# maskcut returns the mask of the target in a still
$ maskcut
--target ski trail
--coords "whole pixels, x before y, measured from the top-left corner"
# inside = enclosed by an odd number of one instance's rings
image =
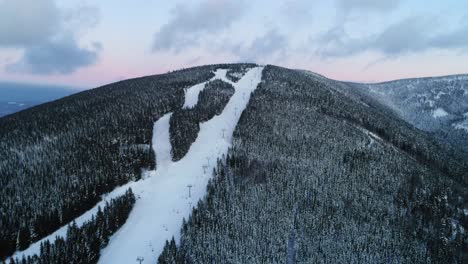
[[[212,119],[200,125],[200,131],[198,137],[185,157],[176,163],[172,162],[169,132],[169,123],[172,113],[166,114],[154,123],[152,145],[155,152],[157,170],[148,172],[138,181],[131,181],[124,185],[117,187],[111,192],[102,196],[102,200],[93,207],[74,220],[79,227],[92,218],[97,212],[99,207],[103,208],[107,202],[124,194],[128,187],[132,189],[137,198],[135,207],[132,211],[126,224],[112,237],[108,247],[102,251],[101,263],[127,263],[118,259],[113,259],[109,262],[103,257],[109,258],[113,256],[106,253],[112,248],[110,244],[124,233],[132,226],[142,224],[140,228],[148,227],[147,231],[152,232],[152,218],[159,222],[160,226],[155,230],[155,234],[143,248],[150,251],[150,256],[155,256],[154,260],[158,257],[164,245],[165,241],[173,236],[178,238],[183,216],[187,219],[193,205],[204,196],[208,180],[218,158],[227,153],[227,149],[230,145],[232,134],[241,113],[248,103],[251,93],[256,87],[260,81],[262,68],[254,68],[245,74],[244,78],[235,83],[232,82],[225,77],[227,70],[219,68],[211,80],[220,79],[232,84],[235,88],[235,93],[231,98],[220,116],[216,116]],[[25,250],[15,252],[11,257],[20,259],[26,257],[40,254],[40,243],[47,241],[54,242],[57,236],[65,238],[70,222],[46,237],[32,244]],[[145,220],[139,221],[134,212],[138,206],[142,218],[146,217],[145,210],[151,215]],[[198,91],[192,99],[185,98],[185,101],[192,100],[192,107],[196,105],[198,98]],[[158,221],[158,209],[167,214],[163,220]],[[190,200],[189,198],[187,184],[192,184]],[[161,231],[161,227],[165,234],[158,240],[157,236]],[[133,263],[135,260],[132,255],[128,263]],[[174,199],[165,199],[175,195]],[[171,224],[172,218],[177,220]],[[186,204],[181,207],[181,202]],[[158,241],[153,245],[152,241]],[[10,258],[6,258],[7,264]],[[136,218],[131,221],[131,217]]]
[[[233,85],[234,83],[228,79],[226,77],[227,70],[225,69],[219,69],[214,72],[215,76],[210,79],[209,81],[194,85],[194,86],[188,88],[185,93],[185,101],[182,109],[186,109],[195,107],[198,102],[198,98],[199,94],[205,87],[208,82],[218,79],[224,81]]]
[[[193,207],[205,195],[207,183],[216,164],[216,160],[226,154],[230,145],[233,133],[242,112],[247,105],[251,94],[260,82],[263,67],[258,67],[250,70],[236,83],[229,82],[234,86],[235,92],[221,114],[200,125],[200,132],[185,157],[176,162],[172,162],[170,155],[170,144],[168,136],[170,116],[166,115],[156,122],[153,137],[154,147],[158,163],[156,171],[151,172],[151,177],[144,180],[134,192],[139,197],[125,224],[111,238],[107,247],[101,251],[101,257],[98,263],[134,263],[138,256],[149,262],[155,262],[162,251],[166,240],[170,240],[173,236],[179,242],[183,218],[188,219]],[[215,75],[224,81],[226,72],[218,70]]]
[[[204,83],[197,84],[187,89],[185,93],[185,101],[183,107],[183,109],[186,109],[195,107],[198,101],[198,96],[200,92],[204,89],[207,82],[202,82]]]
[[[102,210],[105,206],[106,202],[108,202],[112,199],[124,195],[128,188],[132,188],[133,189],[137,187],[141,181],[135,182],[136,181],[131,181],[124,185],[120,186],[116,188],[111,192],[102,196],[102,200],[98,203],[91,209],[87,211],[80,216],[74,219],[75,223],[80,227],[87,221],[88,221],[98,212],[98,208],[101,207]],[[58,235],[65,238],[67,233],[68,225],[73,222],[70,222],[46,237],[45,237],[40,240],[33,243],[26,249],[22,251],[18,251],[14,253],[11,257],[20,259],[21,260],[23,256],[26,257],[40,254],[40,246],[42,242],[48,241],[53,243]],[[6,259],[6,263],[9,263],[9,259],[10,258]]]
[[[168,163],[172,160],[171,151],[170,135],[169,134],[170,118],[173,113],[168,113],[162,117],[154,124],[153,131],[153,138],[152,147],[155,152],[156,160],[156,166],[163,166]]]
[[[171,161],[171,146],[169,136],[169,120],[172,113],[169,113],[160,118],[154,125],[153,130],[153,148],[155,151],[157,166],[166,164]],[[129,187],[130,187],[137,197],[141,193],[145,191],[145,181],[147,180],[147,176],[153,176],[154,170],[146,173],[148,175],[142,175],[144,179],[136,182],[132,181],[116,188],[111,192],[102,196],[102,200],[92,208],[74,220],[79,227],[83,225],[85,222],[90,220],[97,212],[99,207],[104,208],[106,203],[112,199],[123,195]],[[47,241],[54,242],[57,236],[66,237],[68,226],[71,222],[70,222],[46,237],[32,244],[26,249],[22,251],[18,251],[11,257],[20,259],[24,256],[26,257],[40,254],[40,243]],[[154,136],[158,134],[158,138]]]

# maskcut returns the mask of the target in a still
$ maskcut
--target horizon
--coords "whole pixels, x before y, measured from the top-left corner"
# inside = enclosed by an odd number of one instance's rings
[[[236,62],[234,63],[218,63],[212,64],[194,65],[186,68],[182,67],[177,69],[169,70],[166,72],[157,73],[145,75],[141,75],[130,77],[125,79],[115,80],[111,82],[101,84],[97,86],[72,86],[65,83],[63,84],[59,83],[37,82],[25,80],[26,81],[20,80],[0,80],[0,83],[8,83],[22,85],[40,86],[44,88],[55,88],[59,89],[70,90],[78,92],[101,87],[104,86],[122,81],[130,80],[154,75],[163,75],[172,72],[180,70],[212,65],[219,64],[234,64],[251,63],[249,62]],[[311,72],[317,74],[321,75],[326,78],[337,81],[344,82],[367,84],[375,84],[398,81],[403,80],[415,79],[436,78],[440,78],[456,76],[468,76],[468,72],[464,73],[458,73],[442,75],[424,76],[407,77],[399,79],[392,79],[380,81],[378,80],[368,80],[364,81],[354,80],[348,80],[334,79],[319,72],[315,72],[305,69],[284,67],[295,70],[306,70]],[[253,63],[259,65],[271,65],[276,66],[283,67],[283,66],[272,64],[261,64]],[[5,87],[0,87],[1,90]]]
[[[401,79],[468,74],[468,68],[462,63],[468,60],[468,12],[468,2],[450,0],[445,2],[416,0],[406,1],[397,0],[381,1],[355,0],[336,0],[325,3],[302,0],[269,1],[263,0],[252,3],[247,1],[211,0],[164,2],[154,0],[140,1],[124,1],[117,6],[110,0],[96,2],[88,0],[77,3],[71,0],[0,0],[0,80],[8,82],[76,87],[82,89],[93,88],[122,80],[163,73],[189,67],[229,62],[254,61],[259,64],[268,64],[311,71],[335,80],[366,83],[384,82]]]

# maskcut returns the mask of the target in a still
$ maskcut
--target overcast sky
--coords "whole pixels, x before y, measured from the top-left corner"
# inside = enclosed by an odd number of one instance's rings
[[[468,73],[468,0],[333,0],[329,1],[309,0],[262,0],[250,1],[206,0],[192,1],[186,0],[172,1],[150,0],[0,0],[0,80],[61,84],[90,88],[123,79],[152,74],[203,64],[246,61],[310,70],[334,79],[371,82],[411,77]]]

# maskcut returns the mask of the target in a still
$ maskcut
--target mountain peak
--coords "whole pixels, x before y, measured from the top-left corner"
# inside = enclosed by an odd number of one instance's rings
[[[0,119],[0,156],[5,157],[0,164],[2,184],[0,210],[7,213],[0,217],[0,242],[3,256],[29,256],[47,263],[49,259],[78,259],[84,263],[126,263],[141,259],[163,263],[198,261],[202,263],[222,263],[229,259],[242,263],[259,262],[274,263],[294,256],[299,262],[384,262],[398,258],[399,262],[435,262],[464,259],[466,220],[468,155],[456,146],[416,127],[393,108],[399,102],[382,100],[375,96],[381,87],[335,81],[313,73],[270,65],[238,64],[218,64],[191,68],[164,74],[126,80],[83,92]],[[453,110],[442,106],[431,119],[438,120],[451,115]],[[421,98],[423,88],[407,90],[414,98]],[[397,94],[396,89],[408,89],[394,86],[384,93]],[[430,94],[437,92],[429,86]]]

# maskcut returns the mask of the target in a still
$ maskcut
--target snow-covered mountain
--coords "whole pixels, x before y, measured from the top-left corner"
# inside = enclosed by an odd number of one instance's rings
[[[350,84],[354,86],[362,88],[366,93],[392,109],[401,117],[408,122],[425,131],[432,132],[439,138],[461,147],[468,151],[468,75],[452,75],[452,76],[406,79],[374,84]]]
[[[357,262],[378,263],[461,263],[467,258],[468,234],[468,156],[457,147],[444,143],[414,126],[413,122],[369,94],[373,93],[357,84],[339,82],[305,71],[251,64],[221,64],[203,66],[157,75],[123,81],[80,93],[26,110],[0,119],[0,256],[28,263],[275,263]],[[456,107],[434,102],[433,107],[452,113]]]

